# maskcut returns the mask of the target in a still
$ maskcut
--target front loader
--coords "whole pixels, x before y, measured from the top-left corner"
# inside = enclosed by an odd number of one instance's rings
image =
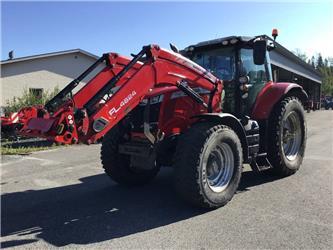
[[[176,189],[180,195],[193,204],[202,207],[221,207],[231,200],[238,187],[244,163],[250,164],[255,172],[270,168],[276,173],[285,176],[295,173],[302,163],[306,141],[306,127],[303,105],[308,97],[299,85],[288,83],[273,83],[271,74],[268,51],[274,48],[274,42],[266,36],[258,36],[253,38],[231,37],[201,43],[191,46],[180,52],[172,45],[172,52],[155,45],[145,46],[132,60],[114,53],[105,54],[43,107],[28,107],[20,111],[22,121],[19,133],[26,136],[43,137],[61,144],[92,143],[102,139],[101,158],[103,167],[108,175],[119,184],[128,185],[142,185],[152,180],[162,166],[172,166],[174,170],[174,180]],[[73,92],[80,82],[100,64],[104,64],[104,68],[74,95]]]

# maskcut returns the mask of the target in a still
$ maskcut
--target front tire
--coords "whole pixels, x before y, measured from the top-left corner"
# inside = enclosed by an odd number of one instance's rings
[[[238,187],[241,176],[242,168],[242,150],[240,140],[234,131],[228,127],[221,125],[215,125],[211,123],[199,123],[190,128],[185,134],[180,137],[175,156],[175,187],[178,192],[183,198],[196,206],[210,208],[214,208],[222,206],[228,203],[232,198]]]
[[[268,157],[273,167],[273,171],[278,175],[287,176],[294,174],[300,167],[302,163],[306,145],[306,124],[303,106],[298,98],[294,97],[285,97],[275,108],[271,116],[269,123],[269,134]]]
[[[131,166],[131,161],[129,155],[119,153],[118,148],[119,144],[123,143],[128,140],[129,137],[124,128],[120,128],[116,126],[109,131],[104,137],[102,142],[101,153],[101,157],[102,165],[106,173],[111,179],[119,184],[129,186],[137,186],[145,184],[149,182],[156,176],[160,169],[158,165],[156,165],[151,169],[136,169]]]

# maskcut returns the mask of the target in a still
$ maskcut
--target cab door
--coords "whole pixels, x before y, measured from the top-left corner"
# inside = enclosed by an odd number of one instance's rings
[[[247,94],[242,94],[241,99],[241,112],[249,116],[258,94],[269,80],[270,80],[271,76],[270,72],[270,68],[268,53],[266,53],[266,57],[265,64],[259,65],[254,64],[253,59],[253,50],[251,49],[242,48],[239,55],[240,63],[239,76],[249,76],[248,90]]]

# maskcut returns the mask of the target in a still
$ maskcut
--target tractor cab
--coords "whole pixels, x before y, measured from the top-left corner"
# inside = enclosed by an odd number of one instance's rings
[[[266,36],[249,37],[239,36],[232,36],[203,42],[186,47],[181,53],[209,71],[217,77],[223,80],[224,84],[223,101],[223,112],[231,113],[237,116],[242,115],[250,115],[258,94],[266,84],[272,80],[272,74],[268,50],[273,49],[272,40]]]

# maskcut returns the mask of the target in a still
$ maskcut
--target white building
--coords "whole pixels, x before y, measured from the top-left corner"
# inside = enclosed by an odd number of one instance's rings
[[[57,52],[17,58],[1,61],[1,95],[0,106],[5,106],[8,100],[10,100],[14,97],[18,97],[22,95],[24,89],[31,91],[37,95],[39,95],[46,91],[51,92],[56,87],[62,88],[79,75],[97,60],[97,56],[80,49],[69,50]],[[89,77],[83,81],[83,83],[88,81]]]

